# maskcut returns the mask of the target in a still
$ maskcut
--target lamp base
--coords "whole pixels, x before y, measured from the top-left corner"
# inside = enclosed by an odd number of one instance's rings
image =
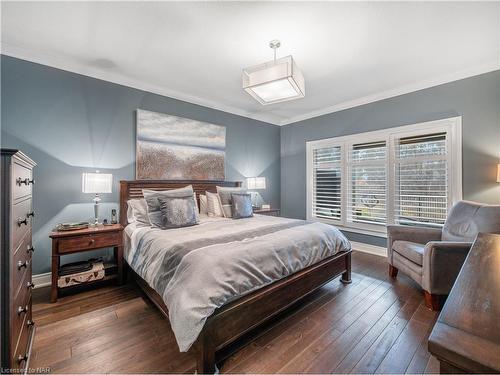
[[[98,216],[99,210],[99,203],[101,200],[97,193],[93,199],[94,205],[94,217],[95,215],[94,222],[94,226],[100,225],[99,224]]]

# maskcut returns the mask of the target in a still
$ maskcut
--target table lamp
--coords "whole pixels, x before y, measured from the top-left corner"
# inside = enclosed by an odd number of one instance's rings
[[[112,193],[112,174],[108,174],[100,173],[97,171],[94,173],[82,173],[82,192],[95,194],[93,199],[94,205],[94,211],[95,217],[94,226],[99,224],[98,220],[99,202],[102,200],[99,196],[100,193]]]
[[[247,189],[250,190],[265,190],[266,188],[266,178],[264,177],[251,177],[246,179],[247,185]],[[253,192],[251,193],[252,197],[252,205],[255,207],[264,207],[263,200],[259,193],[257,192]]]

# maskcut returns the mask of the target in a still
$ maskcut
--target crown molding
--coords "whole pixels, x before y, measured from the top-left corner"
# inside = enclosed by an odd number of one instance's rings
[[[97,68],[88,67],[76,62],[69,62],[56,55],[50,55],[14,46],[7,43],[0,43],[0,53],[4,55],[51,67],[73,73],[101,80],[159,95],[244,117],[275,126],[285,126],[316,117],[337,112],[386,99],[392,98],[478,75],[498,70],[500,69],[500,62],[492,61],[475,67],[432,79],[411,84],[344,102],[318,110],[283,120],[269,120],[269,114],[262,114],[250,113],[239,108],[222,104],[206,99],[129,78],[120,74],[103,71]]]
[[[319,110],[310,112],[306,114],[292,117],[285,121],[280,122],[280,126],[290,125],[297,122],[332,113],[391,98],[426,89],[448,83],[498,70],[500,70],[500,62],[493,61],[482,65],[443,76],[433,79],[418,82],[367,96],[344,102]]]
[[[76,62],[69,62],[55,55],[50,56],[46,54],[39,53],[10,45],[6,43],[0,43],[0,53],[7,56],[35,63],[65,71],[101,80],[151,93],[217,110],[236,115],[259,121],[269,125],[280,126],[280,121],[270,121],[267,115],[262,115],[248,112],[235,107],[224,105],[213,101],[179,92],[152,84],[129,78],[123,75],[110,72],[103,71],[97,68],[88,67]]]

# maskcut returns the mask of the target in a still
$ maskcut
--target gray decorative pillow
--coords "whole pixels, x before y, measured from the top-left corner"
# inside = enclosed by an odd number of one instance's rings
[[[197,207],[195,201],[194,195],[188,195],[181,197],[166,197],[162,196],[158,197],[159,202],[160,202],[162,222],[161,227],[163,229],[176,228],[190,226],[198,224],[199,220]]]
[[[220,198],[221,204],[223,209],[224,217],[228,218],[232,217],[232,200],[231,193],[241,193],[246,194],[246,189],[239,187],[221,187],[217,186],[217,192]]]
[[[144,189],[142,191],[147,204],[147,212],[150,222],[152,226],[162,228],[162,216],[160,204],[158,197],[185,197],[190,195],[194,196],[194,192],[192,186],[190,185],[183,188],[161,191],[159,191]]]
[[[246,193],[231,193],[232,201],[232,215],[234,219],[247,218],[253,216],[253,212],[251,199],[251,195]]]

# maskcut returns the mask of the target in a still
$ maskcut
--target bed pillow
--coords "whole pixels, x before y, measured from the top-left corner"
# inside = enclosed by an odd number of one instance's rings
[[[184,197],[190,195],[194,197],[194,193],[193,189],[191,185],[182,188],[162,191],[157,191],[153,190],[143,189],[142,192],[147,204],[147,214],[150,222],[152,226],[160,228],[162,227],[162,216],[160,204],[158,197]]]
[[[207,215],[210,217],[224,217],[224,216],[221,203],[220,204],[220,199],[218,194],[206,191],[207,205]]]
[[[200,202],[199,207],[200,215],[208,216],[208,207],[207,196],[205,195],[200,194],[199,197]]]
[[[232,217],[232,202],[231,193],[246,193],[246,189],[239,187],[221,187],[217,186],[217,192],[219,196],[221,203],[223,211],[224,217],[228,218]]]
[[[135,222],[141,225],[150,226],[151,224],[148,217],[147,210],[147,204],[145,198],[139,199],[131,199],[127,201],[127,220],[129,224]]]
[[[186,194],[188,195],[175,197],[163,196],[157,197],[160,204],[161,216],[162,220],[160,228],[163,229],[177,228],[191,226],[198,224],[199,220],[198,211],[194,195],[192,194]]]
[[[234,219],[247,218],[253,216],[253,211],[252,206],[251,195],[246,193],[231,193],[232,203],[232,216]]]

